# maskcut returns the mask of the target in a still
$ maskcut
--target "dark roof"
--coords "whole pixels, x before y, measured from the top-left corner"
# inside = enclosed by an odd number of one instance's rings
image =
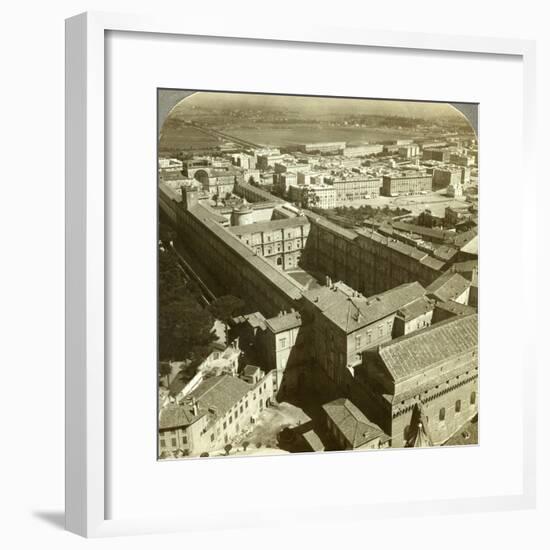
[[[304,297],[317,308],[330,320],[345,332],[350,333],[390,315],[397,312],[401,308],[426,294],[424,288],[417,282],[404,284],[377,295],[367,298],[341,283],[336,283],[330,288],[325,286],[309,290],[304,293]]]
[[[249,364],[244,367],[243,371],[243,375],[248,376],[252,376],[256,374],[257,372],[261,370],[260,367],[252,365]]]
[[[238,226],[233,226],[228,229],[236,235],[251,233],[270,231],[274,231],[289,228],[299,227],[310,224],[306,217],[300,216],[301,217],[288,218],[264,222],[254,223]]]
[[[391,341],[380,346],[377,353],[393,379],[397,382],[418,374],[430,368],[440,362],[453,356],[476,350],[478,345],[478,315],[472,315],[456,317],[440,322],[420,331],[414,332]]]
[[[289,330],[295,328],[300,327],[302,323],[301,317],[298,312],[290,312],[285,314],[274,317],[266,320],[265,323],[274,333],[278,333],[285,330]]]
[[[375,438],[383,436],[384,432],[376,425],[368,420],[366,416],[349,400],[344,398],[340,398],[323,405],[323,409],[352,448],[358,448],[370,442]]]
[[[432,295],[440,301],[446,301],[455,299],[465,292],[470,287],[470,282],[459,274],[448,271],[439,277],[426,288],[426,292],[428,295]]]

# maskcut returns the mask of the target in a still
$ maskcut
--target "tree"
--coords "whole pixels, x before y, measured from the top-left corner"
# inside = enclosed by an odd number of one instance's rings
[[[169,383],[169,377],[172,373],[172,365],[168,362],[159,362],[159,376],[160,378],[164,377],[165,379],[165,386],[168,387]]]
[[[204,452],[200,454],[200,457],[208,457],[210,456],[208,452]]]
[[[232,449],[233,448],[231,444],[227,443],[224,448],[227,457],[229,454],[229,453]]]
[[[168,245],[176,239],[177,235],[176,231],[171,228],[170,226],[163,223],[159,223],[159,238],[164,244]]]
[[[214,319],[209,311],[200,305],[193,287],[184,277],[179,265],[175,252],[170,248],[163,252],[159,250],[158,263],[158,274],[159,278],[158,295],[159,308],[158,313],[159,360],[163,362],[175,360],[179,361],[204,359],[208,353],[208,347],[215,339],[215,335],[212,330]]]
[[[241,313],[245,306],[245,302],[241,299],[232,295],[224,295],[214,300],[210,305],[209,309],[211,314],[216,318],[226,324],[234,317],[240,313]]]
[[[247,449],[249,445],[249,441],[245,441],[247,440],[243,441],[242,445],[243,447],[243,451],[247,452],[246,451],[246,449]]]

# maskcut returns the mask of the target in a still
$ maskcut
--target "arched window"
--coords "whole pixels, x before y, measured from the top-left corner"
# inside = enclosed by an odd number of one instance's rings
[[[277,259],[277,265],[280,266],[281,266],[283,262],[281,257],[280,257],[278,258]]]
[[[444,421],[445,419],[445,408],[441,408],[439,412],[439,419],[440,421]]]
[[[471,393],[470,398],[470,404],[473,405],[476,403],[476,393],[475,391]]]
[[[457,400],[455,404],[455,412],[457,413],[461,411],[461,400]]]

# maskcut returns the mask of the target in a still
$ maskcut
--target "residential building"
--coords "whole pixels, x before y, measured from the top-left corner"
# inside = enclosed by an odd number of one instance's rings
[[[383,431],[376,425],[369,421],[365,415],[348,399],[344,398],[339,398],[323,405],[322,407],[326,418],[326,426],[336,446],[340,450],[360,450],[377,449],[388,446],[389,439]]]
[[[161,409],[159,415],[159,456],[170,456],[179,451],[190,456],[198,456],[203,453],[221,450],[236,437],[249,429],[264,409],[270,405],[273,399],[273,375],[267,374],[257,382],[251,384],[237,377],[228,375],[214,376],[206,379],[179,404],[172,403]]]

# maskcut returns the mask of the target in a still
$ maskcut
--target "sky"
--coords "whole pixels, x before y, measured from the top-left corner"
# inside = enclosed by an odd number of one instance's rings
[[[335,115],[346,113],[403,116],[419,118],[438,118],[448,116],[463,117],[452,106],[446,103],[419,102],[390,100],[360,99],[330,98],[233,93],[203,92],[197,92],[177,105],[171,113],[176,116],[184,116],[186,112],[192,112],[193,106],[204,109],[215,108],[248,108],[272,110],[281,110],[300,113],[311,116]]]

